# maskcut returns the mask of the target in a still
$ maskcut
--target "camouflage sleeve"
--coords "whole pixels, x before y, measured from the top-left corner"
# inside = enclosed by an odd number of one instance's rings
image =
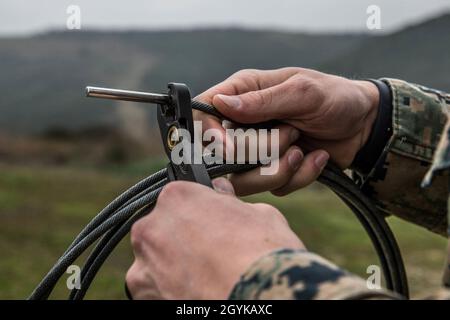
[[[364,280],[341,269],[319,256],[304,250],[281,249],[261,258],[250,267],[235,286],[229,299],[247,299],[251,300],[262,299],[294,299],[309,300],[314,299],[318,300],[329,299],[395,299],[399,297],[392,293],[379,289],[369,289]]]
[[[447,172],[443,171],[437,174],[433,185],[429,188],[421,188],[421,182],[429,169],[442,134],[445,130],[448,111],[450,107],[450,95],[421,86],[394,79],[381,79],[390,86],[392,94],[393,112],[393,134],[380,160],[384,162],[380,173],[376,174],[377,179],[370,179],[365,188],[378,202],[380,209],[389,214],[393,214],[445,236],[446,232],[448,185]]]

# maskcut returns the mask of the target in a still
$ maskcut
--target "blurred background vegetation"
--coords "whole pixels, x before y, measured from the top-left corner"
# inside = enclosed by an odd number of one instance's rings
[[[153,107],[84,98],[84,86],[91,85],[150,91],[166,91],[165,84],[171,81],[188,83],[195,95],[242,68],[274,68],[286,66],[301,66],[358,78],[396,77],[450,92],[450,32],[450,15],[446,14],[386,35],[349,34],[315,34],[288,32],[255,31],[236,29],[209,29],[185,31],[101,32],[52,32],[20,38],[0,38],[0,229],[0,298],[22,299],[26,297],[79,231],[96,213],[119,193],[138,180],[164,165]],[[302,238],[308,247],[352,271],[365,277],[367,265],[378,263],[367,236],[349,211],[330,191],[317,184],[286,197],[275,198],[267,194],[256,195],[246,200],[268,202],[278,207],[288,218],[292,227]],[[445,254],[446,240],[395,218],[388,218],[403,251],[414,297],[439,285]],[[124,275],[133,258],[127,240],[123,242],[106,263],[87,298],[124,298],[123,285]],[[54,298],[65,298],[68,293],[63,282],[55,291]]]

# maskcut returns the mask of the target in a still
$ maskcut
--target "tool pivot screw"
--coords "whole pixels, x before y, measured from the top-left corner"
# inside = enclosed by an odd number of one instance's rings
[[[170,150],[172,150],[179,141],[179,134],[178,130],[176,126],[171,126],[168,131],[167,138],[167,144]]]

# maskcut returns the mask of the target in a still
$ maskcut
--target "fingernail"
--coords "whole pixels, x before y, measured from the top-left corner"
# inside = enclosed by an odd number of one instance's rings
[[[288,156],[288,161],[289,165],[293,170],[297,170],[300,166],[303,159],[303,154],[299,149],[295,149],[289,152],[291,153]]]
[[[291,143],[295,142],[300,138],[300,134],[299,130],[295,129],[293,129],[290,134],[290,139]]]
[[[220,193],[231,194],[235,194],[234,188],[229,180],[225,178],[218,178],[211,181],[215,190]]]
[[[220,94],[218,94],[217,97],[221,100],[228,106],[234,108],[238,108],[241,104],[241,99],[237,96],[228,96]]]
[[[320,153],[319,153],[314,160],[315,163],[318,168],[323,169],[327,163],[329,158],[329,157],[328,153],[324,152]]]

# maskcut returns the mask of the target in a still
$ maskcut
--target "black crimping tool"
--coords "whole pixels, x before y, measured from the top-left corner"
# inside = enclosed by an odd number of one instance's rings
[[[93,97],[136,102],[150,103],[158,105],[157,116],[161,136],[165,151],[170,161],[167,167],[169,180],[183,180],[196,182],[207,186],[212,187],[211,181],[204,162],[200,163],[195,163],[194,132],[194,128],[191,97],[189,89],[185,84],[177,83],[168,83],[168,94],[161,94],[95,87],[86,87],[86,96]],[[172,161],[172,151],[178,143],[183,143],[183,159],[181,163],[177,164]],[[190,134],[181,136],[179,133],[182,128]],[[180,141],[188,136],[191,141]]]

